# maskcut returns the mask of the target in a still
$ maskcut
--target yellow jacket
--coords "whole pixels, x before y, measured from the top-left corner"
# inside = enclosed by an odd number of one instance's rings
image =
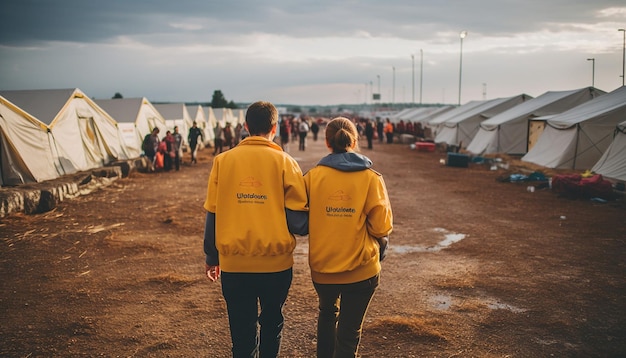
[[[259,136],[252,136],[246,138],[234,148],[215,157],[208,182],[207,197],[203,207],[210,213],[214,213],[215,247],[219,253],[219,265],[224,272],[280,272],[293,266],[293,253],[296,243],[295,238],[289,230],[286,217],[288,210],[307,212],[307,197],[301,170],[297,162],[273,142]],[[205,252],[207,244],[205,231]]]
[[[359,282],[375,275],[380,272],[379,247],[375,239],[391,234],[393,217],[387,191],[382,176],[370,168],[371,162],[367,157],[351,152],[338,154],[332,154],[322,159],[319,164],[304,175],[309,201],[309,262],[313,282],[325,284],[338,284]]]

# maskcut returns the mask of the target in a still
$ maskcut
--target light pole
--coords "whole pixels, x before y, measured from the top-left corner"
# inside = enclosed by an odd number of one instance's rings
[[[622,87],[624,84],[624,70],[626,67],[626,29],[617,29],[617,31],[622,31],[620,32],[624,33],[624,38],[622,46]]]
[[[459,86],[458,101],[458,105],[462,104],[461,103],[461,92],[462,72],[462,58],[463,40],[467,35],[467,31],[461,31],[460,34],[460,60],[459,79]]]
[[[420,49],[420,87],[419,102],[421,106],[422,104],[422,89],[423,71],[423,51],[424,50]]]
[[[592,61],[592,87],[596,86],[595,85],[595,58],[588,58],[587,61]]]
[[[392,72],[393,76],[392,81],[392,108],[395,104],[395,66],[392,66]]]
[[[415,55],[411,54],[412,64],[412,104],[415,105],[415,69],[414,56]]]
[[[378,85],[378,98],[379,104],[381,103],[381,99],[380,84],[380,75],[377,75]]]

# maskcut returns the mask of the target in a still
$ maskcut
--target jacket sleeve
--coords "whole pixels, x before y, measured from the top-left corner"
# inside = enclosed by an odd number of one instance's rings
[[[303,236],[308,234],[309,216],[308,211],[296,211],[285,208],[288,228],[291,233]]]
[[[385,184],[382,176],[377,176],[374,180],[370,182],[370,188],[368,193],[367,224],[368,231],[373,237],[378,238],[389,236],[393,228],[393,218],[391,206]]]
[[[207,212],[205,223],[204,238],[204,251],[206,255],[206,263],[210,266],[219,266],[219,253],[216,247],[215,240],[215,213]]]

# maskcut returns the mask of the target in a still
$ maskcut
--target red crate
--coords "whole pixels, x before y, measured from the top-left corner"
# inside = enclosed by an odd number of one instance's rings
[[[415,144],[417,151],[434,152],[435,148],[435,144],[431,142],[416,142]]]

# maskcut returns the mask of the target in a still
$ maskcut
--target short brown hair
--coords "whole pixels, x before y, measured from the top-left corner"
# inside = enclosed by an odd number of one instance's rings
[[[353,122],[345,117],[336,117],[327,124],[325,132],[325,137],[326,141],[334,153],[342,153],[346,152],[354,146],[354,150],[358,149],[358,132]]]
[[[270,133],[272,129],[278,121],[278,112],[276,108],[272,103],[265,101],[257,101],[249,106],[247,110],[245,119],[250,135],[264,135]]]

